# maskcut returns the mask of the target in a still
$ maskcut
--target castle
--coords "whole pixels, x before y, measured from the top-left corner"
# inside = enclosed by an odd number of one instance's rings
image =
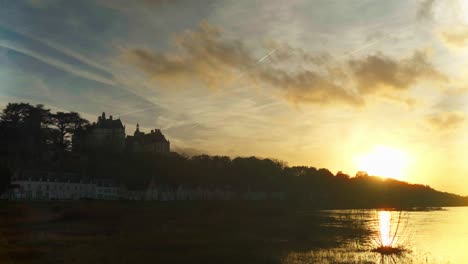
[[[170,151],[170,143],[165,137],[159,129],[151,130],[151,132],[147,134],[139,130],[139,125],[138,123],[133,136],[126,136],[125,131],[125,127],[120,119],[114,119],[110,115],[108,119],[103,111],[101,116],[98,117],[97,122],[95,122],[88,127],[79,131],[73,135],[72,142],[74,152],[75,151],[101,151],[115,153],[123,153],[124,151],[133,152],[148,152],[162,154],[168,154]]]
[[[139,128],[139,124],[138,124],[133,136],[127,136],[126,141],[126,148],[131,152],[144,152],[163,153],[167,154],[170,150],[170,143],[165,137],[159,129],[151,130],[150,134],[145,134],[144,132],[140,132]]]

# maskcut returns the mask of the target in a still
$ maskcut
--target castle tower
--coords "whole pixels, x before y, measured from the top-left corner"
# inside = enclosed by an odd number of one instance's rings
[[[134,131],[134,136],[140,135],[141,133],[139,129],[139,123],[137,123],[135,133]]]

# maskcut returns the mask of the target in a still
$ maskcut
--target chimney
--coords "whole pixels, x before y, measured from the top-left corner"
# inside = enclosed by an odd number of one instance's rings
[[[110,120],[113,120],[113,116],[111,114],[109,117]]]

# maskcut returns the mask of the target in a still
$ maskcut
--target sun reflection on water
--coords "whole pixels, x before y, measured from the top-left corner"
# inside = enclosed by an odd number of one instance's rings
[[[379,211],[379,233],[380,245],[384,247],[391,247],[393,244],[394,240],[392,235],[391,234],[391,213],[388,211]]]

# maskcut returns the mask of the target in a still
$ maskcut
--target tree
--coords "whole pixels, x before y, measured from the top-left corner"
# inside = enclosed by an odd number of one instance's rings
[[[45,127],[50,124],[50,109],[44,109],[44,105],[40,104],[33,106],[28,103],[9,103],[0,115],[0,122],[10,128],[18,129],[27,126],[28,128],[35,127]]]
[[[9,169],[4,165],[0,164],[0,194],[4,192],[8,187],[10,183],[11,173]]]
[[[19,127],[21,123],[23,123],[25,119],[29,114],[31,110],[32,106],[28,103],[9,103],[5,108],[0,115],[0,120],[1,118],[2,123],[11,128],[17,128]]]
[[[364,178],[369,177],[368,173],[365,171],[358,171],[355,176],[357,178]]]
[[[50,110],[44,108],[44,106],[40,104],[33,106],[28,103],[9,103],[0,114],[0,126],[2,136],[0,140],[2,145],[9,150],[7,152],[15,153],[14,157],[24,156],[18,160],[36,158],[40,155],[46,142],[46,135],[45,131],[50,122]]]
[[[80,117],[79,113],[73,112],[57,112],[56,114],[52,114],[52,123],[58,130],[56,142],[63,150],[67,149],[70,145],[70,139],[69,141],[70,136],[74,134],[76,131],[89,123],[89,121]]]

